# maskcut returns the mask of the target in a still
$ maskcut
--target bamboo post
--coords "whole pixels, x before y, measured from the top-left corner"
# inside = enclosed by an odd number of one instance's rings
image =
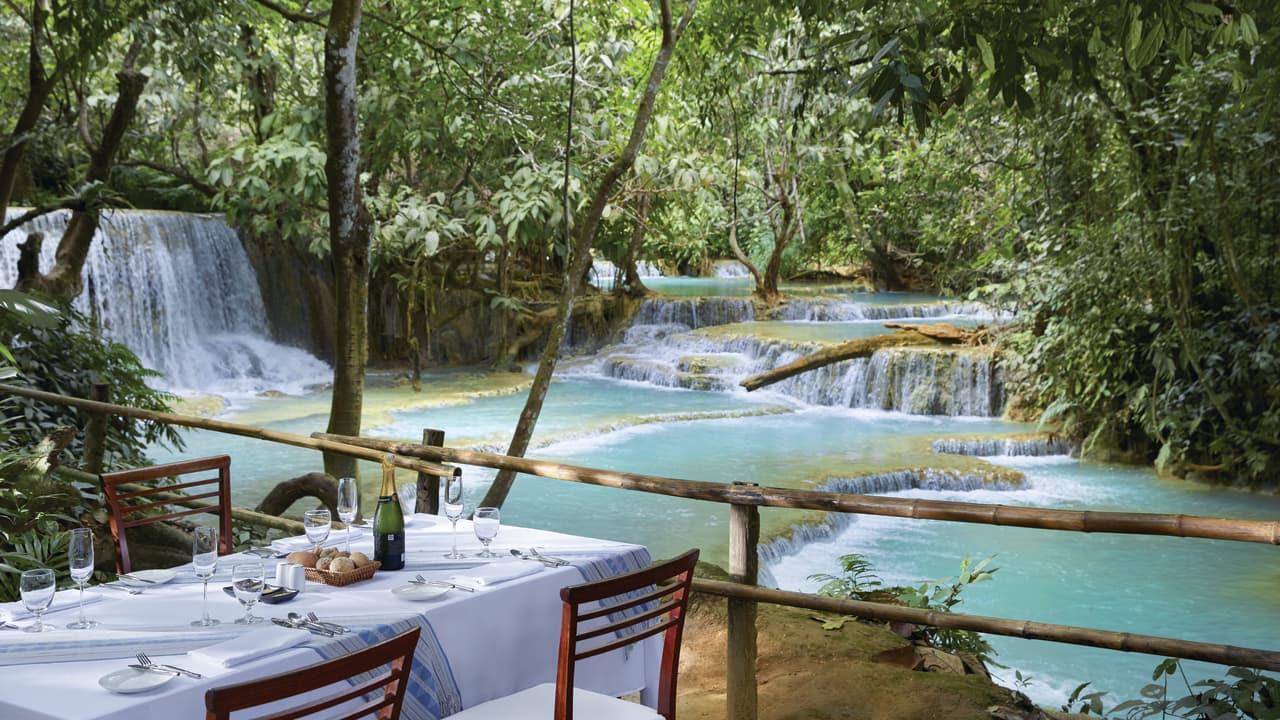
[[[416,507],[416,512],[432,514],[439,514],[440,478],[436,476],[419,472],[418,477],[418,485]],[[444,445],[445,431],[427,428],[423,430],[423,446],[429,446],[441,447]]]
[[[755,720],[757,716],[757,685],[756,680],[757,630],[756,626],[757,606],[754,599],[730,597],[728,601],[726,687],[728,718],[735,720]],[[730,508],[729,575],[733,582],[750,586],[756,585],[758,577],[759,508],[754,505],[732,504]],[[746,488],[755,487],[755,483],[733,482],[734,486]]]
[[[87,419],[84,430],[85,435],[83,449],[83,468],[88,472],[95,475],[101,474],[104,468],[107,426],[107,413],[103,411],[91,410],[87,412]],[[105,403],[110,402],[110,385],[106,383],[94,383],[90,391],[90,400]]]

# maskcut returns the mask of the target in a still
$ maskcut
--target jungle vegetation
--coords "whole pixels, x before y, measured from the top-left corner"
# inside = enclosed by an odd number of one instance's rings
[[[759,303],[782,303],[781,279],[839,271],[878,287],[970,295],[1016,311],[1019,322],[999,338],[1016,368],[1022,404],[1099,454],[1119,454],[1211,480],[1274,489],[1280,476],[1280,190],[1276,5],[1262,1],[1097,0],[997,3],[982,0],[614,1],[527,0],[372,3],[283,0],[4,0],[0,5],[0,203],[7,231],[29,214],[64,208],[74,213],[54,270],[23,269],[17,290],[64,301],[81,291],[78,270],[100,214],[114,206],[217,211],[279,257],[308,257],[330,273],[339,329],[327,354],[338,368],[330,431],[358,434],[360,386],[366,361],[419,364],[450,323],[476,322],[463,308],[480,308],[493,325],[487,359],[499,367],[531,354],[569,313],[584,272],[586,250],[621,267],[616,293],[644,292],[633,266],[638,259],[697,273],[713,258],[736,257],[749,266]],[[402,307],[395,344],[370,347],[368,297],[381,293]]]

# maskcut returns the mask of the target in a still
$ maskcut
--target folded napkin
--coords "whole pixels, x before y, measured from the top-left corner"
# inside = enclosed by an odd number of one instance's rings
[[[308,550],[314,548],[314,543],[310,542],[304,535],[275,540],[271,543],[271,547],[289,551]],[[321,543],[321,547],[345,546],[346,538],[346,529],[332,529],[327,539]],[[363,536],[364,530],[354,525],[351,529],[350,538],[354,541]]]
[[[481,587],[491,586],[541,571],[544,567],[543,563],[515,560],[492,563],[488,565],[469,569],[464,573],[449,575],[449,581],[468,586]]]
[[[56,592],[49,608],[45,611],[46,615],[57,611],[76,608],[79,604],[79,589],[70,589]],[[0,621],[11,622],[33,618],[33,614],[28,612],[21,601],[0,604]],[[102,595],[96,592],[86,591],[84,595],[84,603],[87,605],[102,600]]]
[[[225,667],[232,667],[294,647],[307,641],[310,637],[309,632],[273,626],[256,628],[237,637],[218,643],[190,651],[188,655],[194,658],[207,660]]]

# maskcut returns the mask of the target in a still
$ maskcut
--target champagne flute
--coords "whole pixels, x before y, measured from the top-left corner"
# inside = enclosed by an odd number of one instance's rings
[[[500,512],[498,507],[481,507],[476,510],[473,519],[474,532],[485,548],[476,557],[487,558],[499,557],[490,550],[489,545],[498,533],[500,526]]]
[[[92,531],[88,527],[71,529],[68,550],[70,575],[76,583],[79,589],[79,616],[78,620],[67,625],[68,629],[87,629],[98,626],[97,622],[85,618],[83,595],[85,583],[94,572],[94,552]]]
[[[443,508],[445,516],[452,522],[452,530],[453,545],[451,553],[443,556],[448,559],[460,559],[467,556],[458,552],[456,540],[456,524],[463,514],[464,510],[463,489],[460,467],[446,481],[445,487]]]
[[[232,584],[236,598],[245,606],[246,610],[244,617],[237,619],[235,624],[252,624],[262,622],[262,618],[257,617],[252,614],[253,605],[257,603],[261,595],[264,584],[264,568],[261,562],[236,564],[233,568],[232,575]]]
[[[42,616],[52,602],[55,590],[54,573],[51,569],[40,568],[23,571],[20,577],[20,593],[23,603],[27,610],[35,616],[35,623],[24,629],[25,632],[42,632],[54,629],[52,625],[43,625]]]
[[[218,531],[216,527],[209,527],[199,526],[194,529],[192,554],[194,574],[203,581],[202,609],[202,618],[191,622],[192,626],[208,627],[220,624],[219,620],[209,616],[207,605],[207,586],[216,569],[217,561]]]
[[[304,512],[304,529],[306,537],[315,547],[315,552],[319,554],[323,542],[328,538],[331,527],[331,516],[328,509],[315,509]]]
[[[339,517],[345,524],[346,538],[346,550],[350,553],[350,530],[351,524],[354,520],[358,510],[359,499],[358,494],[358,486],[354,477],[343,477],[338,480],[337,500],[336,504]]]

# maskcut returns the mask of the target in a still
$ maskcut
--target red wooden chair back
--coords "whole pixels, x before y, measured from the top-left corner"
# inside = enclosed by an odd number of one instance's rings
[[[196,514],[209,513],[219,516],[219,555],[231,554],[233,546],[231,529],[229,455],[211,457],[101,474],[101,483],[109,514],[109,523],[116,551],[118,573],[128,573],[132,569],[126,535],[126,529]],[[119,487],[124,484],[139,485],[170,477],[178,478],[176,484],[150,486],[140,489]],[[215,470],[213,475],[192,480],[180,476]],[[177,506],[177,501],[198,503],[197,507]]]
[[[657,712],[668,720],[674,720],[679,651],[693,572],[700,550],[694,549],[672,560],[630,573],[599,581],[562,588],[561,596],[564,603],[556,686],[555,720],[567,720],[572,717],[575,661],[615,650],[661,633],[664,638],[658,693]],[[587,603],[629,594],[637,594],[583,613],[582,606]],[[647,603],[655,605],[622,618],[618,614]],[[594,638],[613,638],[581,647],[580,642]],[[606,623],[590,622],[601,618],[610,619]]]
[[[381,690],[380,694],[341,715],[324,714],[325,719],[340,720],[375,717],[379,720],[396,720],[400,715],[420,628],[414,629],[367,648],[306,667],[269,677],[208,690],[205,696],[206,720],[229,720],[231,713],[288,698],[332,685],[338,685],[335,691],[321,698],[270,715],[270,720],[290,720],[315,714]],[[390,667],[370,678],[353,683],[344,682],[351,678],[379,669],[386,664]]]

